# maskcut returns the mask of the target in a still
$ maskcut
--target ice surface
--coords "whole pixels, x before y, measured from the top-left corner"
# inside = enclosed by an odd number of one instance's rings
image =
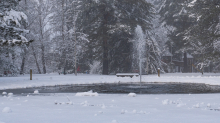
[[[41,75],[33,74],[33,80],[31,81],[28,74],[23,76],[13,77],[1,77],[0,80],[0,90],[6,89],[23,88],[30,87],[51,86],[60,85],[79,84],[83,84],[104,83],[119,83],[117,82],[124,83],[132,82],[135,83],[139,83],[140,81],[139,77],[132,77],[134,78],[126,77],[118,77],[115,75],[108,75],[110,76],[102,75],[96,75],[82,74],[78,74],[78,76],[72,75],[74,74],[65,75],[61,75],[57,74],[51,74]],[[161,74],[161,78],[156,75],[143,75],[142,78],[142,82],[175,82],[194,83],[204,83],[212,85],[220,85],[219,78],[220,80],[220,73],[204,73],[204,75],[201,75],[201,73],[173,73],[169,74]],[[53,78],[52,80],[49,78]]]

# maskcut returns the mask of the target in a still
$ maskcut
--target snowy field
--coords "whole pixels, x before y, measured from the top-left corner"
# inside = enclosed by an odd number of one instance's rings
[[[219,123],[220,119],[219,115],[220,115],[220,94],[191,94],[153,95],[140,95],[130,94],[130,97],[126,94],[95,94],[92,96],[82,96],[82,94],[73,94],[56,94],[44,95],[36,94],[21,96],[17,95],[11,96],[0,96],[0,123],[69,123]]]
[[[31,87],[50,86],[58,85],[79,84],[83,84],[104,83],[118,83],[135,82],[139,82],[139,77],[132,77],[134,78],[127,77],[121,78],[123,77],[116,77],[116,75],[107,75],[109,76],[101,75],[77,74],[79,75],[77,77],[73,74],[63,75],[53,74],[39,75],[35,74],[33,75],[33,79],[31,82],[28,74],[27,74],[23,76],[13,77],[0,77],[0,90],[8,89],[21,88]],[[204,83],[212,85],[220,85],[220,73],[205,73],[202,77],[201,73],[174,73],[170,74],[161,74],[161,78],[156,75],[143,75],[142,80],[144,82],[176,82],[195,83]]]
[[[155,123],[220,123],[220,94],[146,94],[144,95],[131,93],[129,94],[101,94],[89,92],[82,93],[42,94],[36,90],[31,94],[26,94],[14,95],[11,93],[7,92],[0,94],[0,123],[61,123],[59,122],[68,123],[148,123],[146,122]],[[33,80],[29,81],[29,75],[14,77],[0,77],[0,90],[7,89],[46,86],[62,85],[75,84],[109,83],[139,82],[139,77],[132,77],[134,78],[126,77],[124,78],[113,75],[106,76],[100,75],[79,74],[78,76],[68,75],[47,74],[45,75],[33,75]],[[220,85],[220,74],[206,73],[202,76],[198,73],[190,73],[184,74],[177,73],[173,74],[162,74],[160,78],[155,75],[144,75],[142,79],[145,82],[177,82],[200,83],[204,83],[214,85]]]

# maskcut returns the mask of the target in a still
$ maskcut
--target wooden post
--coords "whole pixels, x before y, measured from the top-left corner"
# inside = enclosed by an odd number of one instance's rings
[[[158,77],[160,77],[160,68],[158,68]]]
[[[30,69],[30,80],[32,80],[32,69]]]

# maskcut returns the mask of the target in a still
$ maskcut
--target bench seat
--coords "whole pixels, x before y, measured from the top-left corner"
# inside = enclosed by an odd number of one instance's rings
[[[140,75],[137,73],[117,73],[116,76],[119,77],[131,77],[132,78],[134,76],[138,77]]]

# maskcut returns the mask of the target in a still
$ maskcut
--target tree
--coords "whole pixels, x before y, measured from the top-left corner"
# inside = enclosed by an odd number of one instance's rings
[[[21,0],[2,0],[0,3],[0,40],[0,45],[7,45],[24,44],[30,42],[21,34],[26,33],[30,32],[29,31],[22,28],[22,25],[28,24],[27,17],[23,12],[17,11],[16,10],[16,6],[19,4],[17,3]]]
[[[188,15],[189,7],[187,6],[189,1],[187,0],[165,0],[163,4],[162,4],[159,12],[161,16],[161,24],[168,28],[169,34],[168,33],[169,40],[167,41],[167,45],[171,48],[172,47],[174,53],[175,51],[174,58],[178,60],[182,58],[181,54],[183,53],[181,52],[186,52],[185,44],[186,42],[184,39],[184,31],[194,24],[194,21]],[[172,46],[174,46],[176,47],[173,47]]]
[[[26,64],[23,66],[26,68],[32,68],[34,73],[39,73],[39,74],[48,72],[52,72],[55,65],[53,64],[52,66],[53,55],[52,51],[53,47],[52,40],[52,36],[54,35],[52,32],[53,27],[51,23],[49,18],[53,15],[52,9],[54,4],[54,1],[45,0],[33,1],[22,0],[19,7],[25,12],[29,19],[29,24],[26,28],[30,30],[31,34],[27,36],[28,40],[29,38],[33,38],[35,41],[29,46],[27,50],[29,52],[25,52],[25,47],[21,55],[22,58],[26,54]],[[22,61],[21,67],[22,66],[23,62]],[[30,70],[28,69],[27,73]]]
[[[32,53],[33,55],[33,59],[35,59],[36,64],[38,72],[39,73],[41,73],[40,67],[42,67],[42,73],[46,74],[47,72],[47,63],[49,67],[50,56],[49,52],[51,49],[51,45],[50,39],[52,27],[49,22],[49,17],[52,16],[51,7],[53,5],[52,2],[54,1],[43,0],[39,0],[38,3],[32,4],[31,13],[33,17],[32,24],[30,27],[31,33],[34,38],[35,38],[35,42],[34,45],[31,46]],[[30,5],[32,1],[29,1]],[[48,53],[48,57],[47,55]],[[41,61],[41,65],[40,63]],[[39,57],[41,58],[38,58]]]
[[[77,65],[82,56],[84,52],[85,47],[84,43],[88,42],[87,35],[77,30],[76,21],[77,20],[79,11],[77,11],[76,7],[77,3],[76,5],[77,0],[73,1],[74,0],[63,0],[61,1],[57,0],[54,5],[53,10],[53,16],[51,16],[50,21],[52,24],[54,28],[53,29],[54,34],[53,38],[55,46],[54,49],[58,51],[59,51],[59,58],[58,65],[59,69],[63,68],[65,74],[67,70],[72,72],[74,68],[75,69],[75,73],[77,76]]]
[[[23,12],[19,11],[18,12],[17,6],[20,1],[21,0],[3,0],[1,1],[0,2],[0,52],[0,57],[1,69],[4,68],[9,70],[15,68],[14,63],[15,60],[14,60],[18,53],[17,50],[16,51],[18,45],[20,46],[24,46],[24,47],[34,40],[29,40],[23,35],[29,33],[29,31],[24,28],[28,23],[27,17]]]
[[[38,39],[39,39],[37,35],[38,34],[36,30],[38,29],[37,22],[38,15],[36,9],[37,11],[38,2],[36,1],[21,0],[21,1],[19,4],[18,9],[22,11],[27,15],[29,23],[27,24],[29,25],[25,25],[24,28],[30,30],[30,34],[26,35],[25,35],[28,40],[34,39],[35,41],[36,42],[32,42],[28,47],[26,46],[22,46],[20,50],[20,56],[22,61],[20,67],[20,74],[24,74],[25,72],[29,72],[29,69],[30,68],[34,69],[33,70],[32,72],[41,74],[40,66],[38,57],[40,53],[38,46],[39,47]],[[33,64],[37,64],[36,65],[36,70],[35,69],[35,67],[33,65]],[[38,72],[34,72],[34,71],[36,71]],[[28,68],[28,69],[24,69],[27,68]]]
[[[211,1],[203,0],[195,0],[191,2],[187,5],[190,7],[190,12],[189,16],[194,20],[195,24],[189,28],[185,31],[185,40],[187,41],[188,49],[192,51],[192,52],[197,58],[197,63],[200,67],[199,68],[203,71],[204,67],[209,65],[211,61],[214,62],[219,61],[219,58],[220,54],[219,50],[220,44],[219,46],[220,32],[220,26],[219,28],[220,21],[220,17],[219,19],[220,13],[220,1],[218,0],[209,0]]]
[[[134,35],[135,28],[140,25],[144,31],[151,29],[151,22],[153,15],[152,9],[152,5],[144,0],[116,0],[112,1],[104,0],[83,0],[77,5],[81,11],[78,19],[77,23],[79,27],[78,28],[84,33],[88,34],[90,42],[88,43],[89,47],[87,56],[94,60],[100,60],[102,63],[102,74],[108,74],[111,72],[127,72],[131,69],[127,66],[131,66],[130,56],[132,51],[132,43],[128,40],[131,40]]]

